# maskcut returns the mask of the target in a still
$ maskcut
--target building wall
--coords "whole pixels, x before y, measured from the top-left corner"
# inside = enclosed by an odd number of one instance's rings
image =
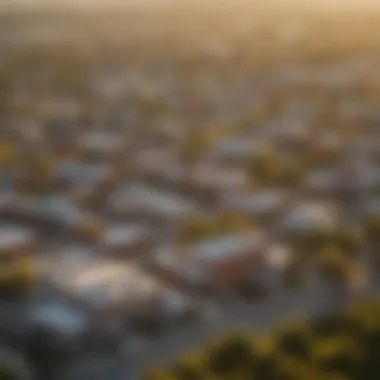
[[[238,281],[243,278],[252,276],[255,271],[259,271],[262,266],[263,266],[264,262],[262,255],[256,253],[248,252],[247,253],[237,258],[233,257],[230,259],[221,261],[214,265],[211,271],[210,280],[213,284],[222,285]]]

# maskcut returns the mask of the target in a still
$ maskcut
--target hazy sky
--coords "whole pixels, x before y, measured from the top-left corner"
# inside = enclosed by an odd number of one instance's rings
[[[0,5],[16,5],[20,6],[41,5],[57,5],[61,6],[65,5],[76,6],[80,5],[93,7],[98,6],[126,5],[143,7],[184,5],[201,4],[213,7],[219,7],[230,3],[235,5],[242,4],[264,4],[269,6],[276,5],[296,7],[300,6],[305,7],[319,7],[321,6],[329,8],[366,8],[375,6],[380,7],[380,0],[295,0],[0,0]]]

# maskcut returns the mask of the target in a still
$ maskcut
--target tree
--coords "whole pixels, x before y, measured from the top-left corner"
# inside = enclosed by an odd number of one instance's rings
[[[255,224],[253,220],[249,217],[244,214],[240,213],[229,212],[225,212],[217,216],[216,224],[216,228],[219,233],[235,233],[250,232],[255,229]]]
[[[342,252],[352,254],[357,253],[360,248],[364,242],[364,238],[363,233],[360,228],[351,227],[347,227],[339,230],[331,236],[331,243],[334,244],[342,250]]]
[[[365,222],[365,232],[366,236],[370,243],[375,244],[380,244],[380,216],[375,216],[368,218]]]
[[[17,158],[16,150],[14,145],[9,141],[7,141],[4,139],[5,140],[0,142],[0,166],[2,167],[6,167],[11,165],[14,164]]]
[[[272,182],[278,172],[278,162],[274,151],[270,149],[263,149],[252,156],[248,161],[247,168],[254,180],[260,183],[265,184]]]
[[[314,373],[313,369],[309,363],[307,362],[291,356],[284,355],[277,360],[276,367],[276,378],[283,380],[302,380],[312,378]]]
[[[203,352],[197,351],[190,351],[181,356],[178,360],[175,361],[172,367],[172,371],[179,379],[184,380],[197,380],[202,378],[207,372],[207,367]]]
[[[364,357],[364,351],[360,344],[356,341],[346,336],[335,336],[333,337],[324,339],[315,343],[313,350],[313,361],[318,368],[324,372],[338,373],[347,375],[351,378],[355,378],[362,362]]]
[[[35,282],[37,277],[35,268],[35,264],[33,260],[29,258],[15,260],[6,265],[2,265],[0,269],[0,290],[2,294],[14,296],[20,294],[24,292]]]
[[[285,354],[290,357],[293,357],[300,360],[306,360],[310,357],[311,351],[311,343],[312,345],[310,326],[302,322],[297,322],[284,323],[283,324],[274,329],[274,340],[276,343],[277,350],[282,354]]]
[[[90,219],[82,224],[78,225],[75,230],[78,235],[83,238],[86,239],[96,240],[100,235],[103,229],[103,225],[102,225],[101,221],[94,219]]]
[[[235,373],[241,373],[245,371],[249,371],[249,367],[254,359],[254,352],[253,347],[248,335],[243,332],[238,332],[236,333],[231,333],[223,339],[210,347],[207,351],[207,356],[209,367],[212,373],[223,376]]]
[[[143,375],[142,380],[181,380],[169,371],[162,368],[149,368]]]
[[[329,281],[335,284],[346,285],[351,284],[354,279],[355,271],[357,268],[354,262],[345,256],[343,252],[340,248],[333,245],[327,245],[319,252],[318,259],[318,267],[323,276]]]

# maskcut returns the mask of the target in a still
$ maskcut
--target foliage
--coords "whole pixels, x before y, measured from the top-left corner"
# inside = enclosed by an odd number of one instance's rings
[[[344,252],[338,247],[333,245],[327,245],[319,252],[318,261],[318,265],[321,272],[327,279],[333,283],[344,284],[351,283],[354,279],[356,267],[356,263],[350,259],[346,257]]]
[[[373,243],[379,243],[380,241],[380,217],[371,217],[366,220],[365,224],[365,228],[366,236],[369,241]]]
[[[7,264],[3,264],[0,269],[0,289],[7,293],[13,294],[18,293],[23,291],[33,284],[36,280],[36,273],[35,266],[34,262],[30,259],[20,259],[12,261]]]
[[[196,241],[223,234],[236,233],[248,233],[254,230],[256,226],[255,222],[249,217],[243,214],[230,212],[223,212],[211,218],[207,216],[203,216],[186,219],[180,227],[178,239],[180,243],[187,243]]]
[[[145,380],[204,379],[215,379],[226,380],[235,379],[244,380],[248,379],[299,380],[307,379],[320,380],[377,380],[379,375],[378,362],[380,358],[380,302],[376,300],[355,305],[345,312],[335,315],[320,317],[308,323],[296,320],[278,325],[271,334],[263,335],[257,335],[249,331],[240,331],[220,336],[203,350],[189,352],[178,360],[165,372],[154,370],[149,371],[147,376],[152,373],[157,377],[146,377]]]

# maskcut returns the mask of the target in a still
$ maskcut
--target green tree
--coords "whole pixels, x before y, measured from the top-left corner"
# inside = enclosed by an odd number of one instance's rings
[[[204,217],[196,217],[190,218],[185,220],[183,224],[180,226],[179,237],[179,241],[182,243],[186,243],[191,242],[205,238],[211,236],[216,233],[216,226],[214,222],[210,218]]]
[[[380,216],[369,217],[365,222],[365,230],[366,236],[369,242],[373,244],[380,245]]]
[[[356,341],[346,336],[336,336],[324,339],[316,342],[313,347],[313,361],[318,368],[324,372],[331,373],[335,373],[347,375],[351,378],[355,378],[357,375],[364,358],[364,352],[359,342]]]
[[[331,234],[331,236],[329,239],[331,243],[340,249],[344,253],[351,254],[356,254],[363,245],[365,241],[363,232],[360,228],[356,227],[346,227],[339,230]]]
[[[236,332],[228,335],[223,339],[210,347],[207,351],[207,356],[209,367],[212,373],[223,376],[238,373],[242,373],[242,371],[248,372],[252,362],[254,359],[254,352],[250,336],[243,332]]]
[[[306,360],[310,357],[311,351],[311,331],[310,326],[302,322],[295,321],[293,322],[283,323],[283,324],[274,329],[274,339],[276,343],[277,349],[281,354],[285,354],[291,357],[302,360]]]
[[[352,284],[356,279],[358,272],[358,268],[355,262],[346,257],[342,250],[340,248],[333,245],[327,245],[319,252],[318,261],[318,267],[321,273],[326,279],[332,283],[340,285],[345,285]]]
[[[165,369],[161,368],[149,368],[143,375],[142,380],[181,380],[169,371]]]
[[[203,352],[199,351],[190,351],[181,356],[178,360],[175,361],[172,367],[173,372],[179,379],[184,380],[195,380],[202,379],[207,373],[207,366]]]

